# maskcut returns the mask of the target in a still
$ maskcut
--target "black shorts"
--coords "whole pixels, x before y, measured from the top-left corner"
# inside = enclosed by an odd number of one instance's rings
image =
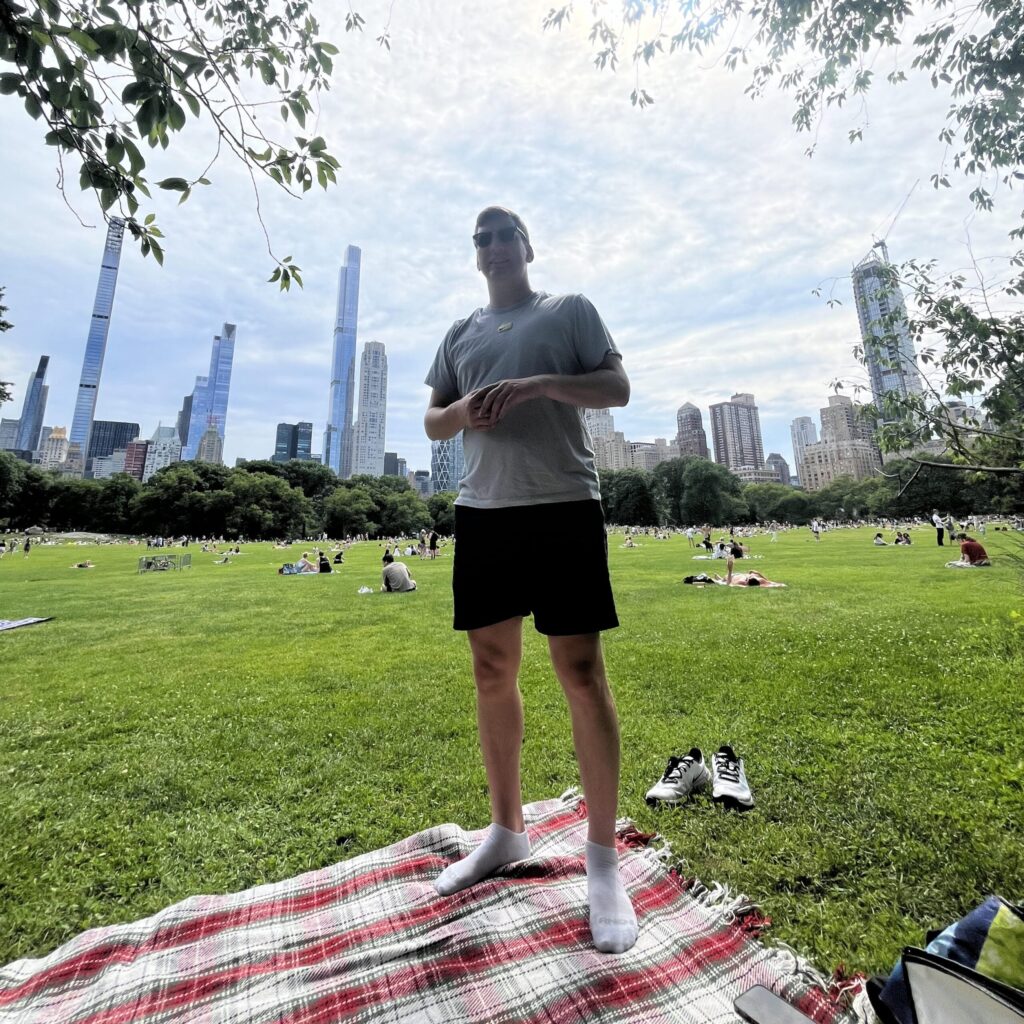
[[[533,615],[537,632],[550,636],[589,634],[619,626],[608,571],[607,540],[601,503],[597,499],[570,502],[486,509],[455,505],[454,629],[466,631],[490,626],[514,617]]]

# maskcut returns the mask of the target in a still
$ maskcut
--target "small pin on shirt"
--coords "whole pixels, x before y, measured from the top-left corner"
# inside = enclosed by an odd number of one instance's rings
[[[513,326],[513,321],[509,321],[499,325],[497,329],[499,333],[505,332],[511,330]]]

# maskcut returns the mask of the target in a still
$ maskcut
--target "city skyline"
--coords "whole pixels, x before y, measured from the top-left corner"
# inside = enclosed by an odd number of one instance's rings
[[[791,123],[793,97],[780,92],[752,102],[744,94],[748,75],[681,55],[666,55],[643,73],[656,105],[634,110],[624,76],[595,72],[583,19],[556,34],[540,30],[548,5],[497,1],[486,9],[461,12],[429,5],[396,11],[392,53],[345,29],[343,16],[323,10],[323,34],[342,44],[345,56],[318,113],[318,128],[341,159],[337,189],[312,191],[300,202],[262,186],[260,208],[275,253],[294,255],[306,287],[283,294],[266,282],[272,268],[246,172],[222,158],[185,204],[154,189],[153,210],[165,235],[165,264],[142,258],[130,238],[123,253],[96,417],[113,421],[171,422],[208,353],[209,331],[227,318],[240,328],[225,462],[273,451],[275,423],[312,420],[319,440],[329,380],[338,265],[348,240],[358,241],[372,270],[361,280],[361,334],[388,347],[390,393],[387,444],[414,468],[429,467],[430,445],[422,430],[426,370],[448,326],[487,300],[469,240],[476,211],[495,201],[523,214],[537,254],[530,273],[534,287],[552,292],[581,292],[594,300],[624,356],[634,398],[615,418],[629,439],[671,438],[682,398],[703,409],[740,389],[757,395],[765,451],[789,453],[789,425],[795,415],[816,415],[833,378],[868,378],[850,354],[861,336],[849,273],[877,238],[886,238],[892,259],[937,258],[943,271],[969,268],[1017,248],[1005,237],[1017,214],[1000,193],[993,214],[976,213],[967,196],[974,185],[951,173],[949,190],[924,187],[945,151],[935,136],[945,121],[947,99],[920,76],[895,89],[880,82],[872,91],[871,123],[861,144],[846,141],[855,112],[830,112],[817,130],[814,160]],[[15,401],[0,413],[13,418],[40,353],[51,355],[49,424],[69,424],[105,231],[91,193],[68,192],[68,200],[94,230],[84,229],[53,186],[53,153],[19,103],[2,100],[0,127],[9,143],[0,208],[9,244],[3,283],[13,329],[0,337],[0,379],[16,381]],[[212,152],[212,134],[189,127],[168,150],[146,150],[152,178],[203,173]],[[439,61],[486,51],[497,37],[509,58],[495,68],[457,59],[440,102],[428,99]],[[510,126],[509,143],[499,160],[486,144],[496,122]]]

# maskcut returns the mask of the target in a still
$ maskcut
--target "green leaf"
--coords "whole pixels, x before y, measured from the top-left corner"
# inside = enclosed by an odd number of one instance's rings
[[[185,178],[177,177],[170,177],[157,182],[158,187],[162,189],[185,192],[188,188],[188,183]]]
[[[147,98],[152,92],[152,87],[149,82],[135,81],[126,86],[122,93],[121,99],[124,104],[136,104]]]
[[[185,126],[186,120],[186,116],[184,110],[174,99],[169,99],[168,106],[168,123],[172,130],[180,130]]]
[[[99,44],[89,35],[83,31],[78,29],[72,29],[68,34],[68,38],[75,43],[82,49],[91,55],[99,52],[100,48]]]
[[[146,216],[143,223],[147,226],[153,223],[155,219],[155,213],[151,213]]]
[[[317,156],[325,150],[327,145],[323,137],[317,136],[309,142],[308,148],[311,155]]]
[[[272,62],[268,59],[264,59],[259,62],[259,66],[263,82],[267,85],[272,85],[276,80],[276,71]]]
[[[39,119],[43,112],[40,103],[34,94],[30,93],[25,97],[25,106],[26,110],[33,119]]]
[[[184,92],[183,94],[184,98],[192,113],[195,117],[199,117],[201,112],[201,107],[199,102],[195,95],[190,92]]]
[[[157,263],[162,266],[164,261],[164,252],[158,243],[150,237],[149,244]]]
[[[116,190],[112,188],[103,188],[100,192],[100,200],[101,206],[104,211],[108,210],[114,203],[117,199],[118,194]]]
[[[295,118],[301,126],[304,126],[305,118],[305,112],[301,105],[295,100],[288,100],[288,106]]]
[[[22,76],[14,73],[5,73],[0,75],[0,94],[5,95],[9,95],[15,93],[23,80]]]
[[[182,194],[179,200],[178,206],[183,204],[191,195],[191,189],[186,189]]]
[[[135,120],[143,137],[149,137],[156,126],[160,111],[160,105],[158,99],[154,96],[150,96],[139,108],[135,116]]]
[[[122,136],[122,142],[125,148],[130,164],[130,171],[133,176],[137,176],[140,171],[145,167],[145,161],[138,149],[132,140],[126,137]]]
[[[338,47],[328,42],[320,42],[314,45],[316,48],[325,53],[332,55],[337,55],[339,52]]]

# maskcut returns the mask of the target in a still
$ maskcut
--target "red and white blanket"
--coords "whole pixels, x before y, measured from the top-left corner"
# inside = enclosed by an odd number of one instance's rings
[[[633,829],[621,830],[621,872],[639,916],[640,937],[632,951],[616,956],[597,953],[589,940],[584,867],[585,809],[579,796],[569,795],[526,808],[533,856],[468,890],[441,898],[431,882],[448,863],[463,856],[483,837],[449,824],[433,828],[382,849],[301,876],[230,895],[193,897],[139,922],[89,930],[42,959],[17,961],[0,970],[0,1024],[193,1024],[319,1024],[347,1021],[399,1024],[461,1022],[736,1024],[733,999],[755,983],[772,987],[821,1024],[852,1024],[859,1016],[848,1007],[851,992],[823,988],[819,977],[789,952],[759,941],[766,920],[745,900],[685,879],[668,868],[664,855]]]

